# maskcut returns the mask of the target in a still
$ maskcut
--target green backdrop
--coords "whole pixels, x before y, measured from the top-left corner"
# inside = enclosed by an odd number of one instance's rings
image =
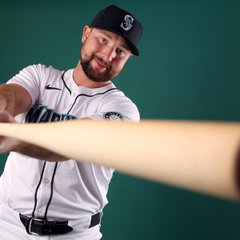
[[[140,43],[141,56],[132,58],[120,76],[115,80],[115,84],[121,89],[138,105],[142,118],[161,119],[214,120],[239,121],[240,117],[239,105],[240,101],[239,61],[240,57],[240,17],[239,13],[240,5],[239,1],[189,0],[156,0],[133,1],[125,0],[113,1],[101,0],[83,1],[79,0],[25,1],[9,0],[0,2],[0,80],[5,82],[22,68],[33,63],[41,63],[61,69],[66,69],[74,67],[78,60],[82,27],[90,21],[92,17],[99,9],[111,4],[116,4],[133,12],[140,19],[144,26],[144,36]],[[105,240],[132,239],[145,240],[149,239],[178,240],[211,240],[240,239],[239,225],[240,205],[234,202],[203,195],[121,174],[116,173],[111,184],[108,196],[110,201],[106,208],[102,225]],[[1,172],[5,164],[6,153],[1,158]]]

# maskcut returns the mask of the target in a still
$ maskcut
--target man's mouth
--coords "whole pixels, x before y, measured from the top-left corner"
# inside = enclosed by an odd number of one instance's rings
[[[101,59],[95,56],[94,58],[93,58],[100,68],[108,69],[110,65]]]

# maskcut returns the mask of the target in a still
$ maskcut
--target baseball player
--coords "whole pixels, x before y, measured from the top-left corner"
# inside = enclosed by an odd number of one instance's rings
[[[22,70],[5,84],[0,87],[0,122],[16,122],[34,123],[58,121],[86,118],[96,120],[124,120],[139,121],[139,113],[136,105],[119,90],[115,86],[112,81],[121,71],[127,61],[132,55],[140,55],[137,46],[142,34],[142,24],[130,13],[115,6],[108,6],[99,12],[93,19],[91,23],[83,28],[82,37],[82,46],[80,54],[80,59],[75,68],[64,71],[58,70],[51,66],[48,67],[42,64],[31,65]],[[101,239],[102,235],[100,231],[101,219],[104,207],[107,203],[107,191],[114,170],[65,158],[47,150],[13,139],[0,137],[0,152],[10,152],[3,174],[0,179],[0,239],[4,240],[15,239],[89,239],[94,240]]]

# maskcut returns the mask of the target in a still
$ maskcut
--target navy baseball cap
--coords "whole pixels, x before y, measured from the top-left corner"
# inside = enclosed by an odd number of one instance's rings
[[[89,26],[92,27],[109,31],[117,34],[123,37],[128,43],[133,54],[138,56],[139,55],[139,51],[137,47],[137,45],[141,37],[143,32],[143,28],[140,22],[130,13],[129,12],[118,7],[113,5],[111,5],[99,11],[95,17],[94,17]]]

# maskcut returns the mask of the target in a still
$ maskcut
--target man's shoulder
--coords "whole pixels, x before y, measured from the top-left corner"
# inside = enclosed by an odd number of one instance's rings
[[[45,72],[47,73],[48,72],[50,73],[61,74],[63,71],[56,68],[51,65],[47,65],[39,63],[37,64],[33,64],[28,66],[27,69],[35,71],[44,73]]]

